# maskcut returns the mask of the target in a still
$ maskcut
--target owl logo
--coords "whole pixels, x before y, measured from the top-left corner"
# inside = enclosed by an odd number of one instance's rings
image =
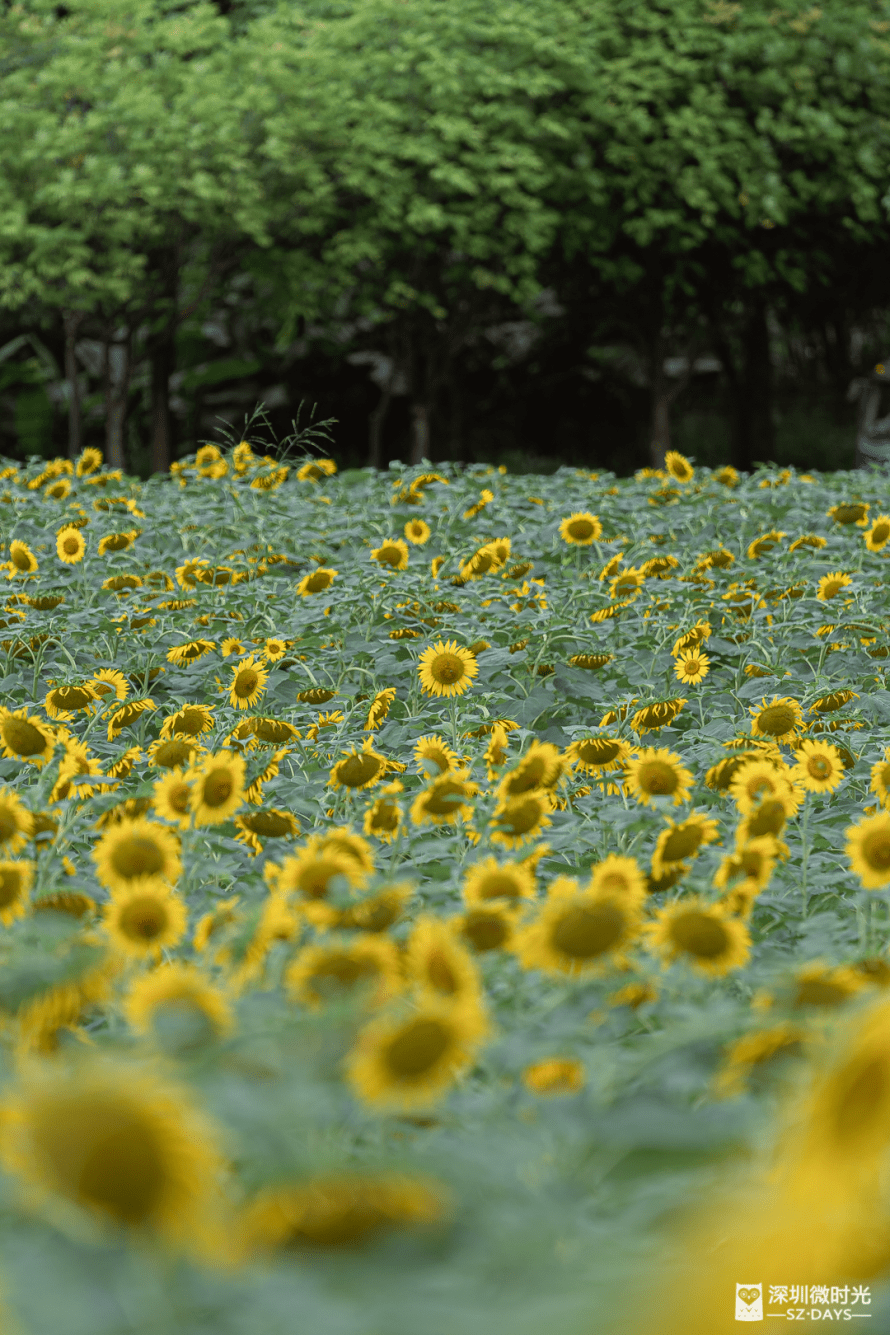
[[[736,1321],[763,1321],[762,1283],[756,1284],[736,1284],[736,1298],[735,1317]]]

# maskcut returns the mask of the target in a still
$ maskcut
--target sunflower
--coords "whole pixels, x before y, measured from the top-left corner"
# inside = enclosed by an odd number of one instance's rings
[[[766,737],[775,741],[791,742],[804,727],[803,715],[800,704],[794,698],[774,696],[768,704],[764,696],[760,708],[754,707],[750,711],[752,715],[751,730],[752,735]]]
[[[589,671],[599,670],[614,660],[615,655],[610,653],[602,653],[596,654],[582,653],[571,656],[567,661],[571,665]]]
[[[699,972],[714,977],[722,976],[745,965],[750,955],[750,936],[744,924],[736,918],[729,918],[721,909],[698,898],[689,897],[666,906],[656,913],[655,919],[645,930],[651,948],[660,953],[666,962],[682,958]]]
[[[191,824],[191,814],[189,804],[191,789],[191,782],[181,768],[173,768],[153,785],[152,809],[157,817],[175,824],[182,829],[188,829]]]
[[[44,707],[50,718],[71,719],[75,711],[88,710],[99,697],[89,682],[84,682],[79,684],[56,686],[47,693],[44,700]]]
[[[413,885],[408,882],[400,882],[388,886],[335,913],[331,924],[342,930],[354,930],[374,933],[385,932],[402,918],[413,893]],[[305,909],[307,916],[314,906],[309,903]]]
[[[77,478],[88,476],[101,468],[103,461],[103,452],[96,448],[90,447],[83,450],[77,461],[75,470]]]
[[[470,866],[464,876],[462,894],[468,908],[484,907],[501,900],[517,904],[535,899],[535,871],[524,862],[514,861],[499,862],[493,857],[488,857],[480,862]]]
[[[346,1068],[349,1084],[360,1099],[374,1109],[408,1112],[430,1106],[438,1100],[470,1066],[487,1033],[484,1017],[476,1005],[462,1005],[429,997],[419,1002],[407,1014],[382,1017],[371,1022],[360,1032],[357,1043],[347,1059]]]
[[[27,909],[34,873],[35,864],[31,861],[19,860],[0,860],[0,919],[8,928],[15,919],[24,915]]]
[[[222,1167],[214,1129],[196,1112],[184,1094],[122,1064],[93,1064],[72,1068],[54,1063],[36,1069],[5,1099],[2,1156],[7,1170],[41,1199],[61,1198],[102,1223],[157,1235],[190,1246],[203,1235]]]
[[[581,888],[574,879],[558,876],[551,884],[545,901],[532,921],[518,932],[514,948],[523,967],[527,969],[540,969],[550,974],[583,977],[594,976],[623,957],[623,951],[640,934],[639,906],[624,893],[600,892]]]
[[[203,754],[205,749],[191,738],[175,737],[168,740],[161,738],[150,744],[147,753],[148,763],[153,766],[168,769],[173,769],[191,765],[195,756]]]
[[[714,877],[714,885],[719,888],[728,886],[738,879],[754,881],[759,891],[765,888],[769,881],[780,852],[780,845],[774,836],[762,836],[751,840],[736,849],[735,853],[726,855],[722,860]]]
[[[457,940],[453,931],[440,919],[432,915],[422,915],[416,920],[406,945],[405,965],[408,977],[419,989],[421,993],[440,1000],[468,1002],[478,1005],[483,994],[481,979],[470,954]]]
[[[625,896],[628,900],[639,904],[643,902],[647,895],[647,878],[635,858],[609,854],[606,858],[592,866],[589,887],[592,893]]]
[[[25,574],[35,573],[39,567],[37,559],[30,547],[24,541],[14,540],[10,545],[9,554],[10,558],[9,567],[12,573]]]
[[[747,559],[756,559],[772,550],[788,535],[784,532],[773,530],[758,537],[749,544],[747,551]]]
[[[257,717],[243,721],[250,725],[253,736],[260,742],[273,745],[278,745],[300,739],[301,735],[295,727],[286,721],[267,716],[263,717]]]
[[[130,691],[130,687],[126,677],[118,669],[99,669],[88,682],[97,697],[105,698],[113,694],[116,699],[120,701],[126,699]]]
[[[845,851],[854,871],[865,889],[880,889],[890,881],[890,812],[885,811],[857,822],[846,830],[847,840]]]
[[[674,672],[679,681],[686,683],[699,683],[710,671],[711,659],[699,650],[682,650],[675,659]]]
[[[448,697],[463,694],[469,687],[473,678],[478,674],[478,664],[475,656],[467,649],[461,647],[454,641],[440,642],[424,650],[419,659],[418,668],[422,691],[426,694]]]
[[[391,706],[396,696],[396,688],[390,687],[377,692],[369,708],[364,730],[370,731],[378,729],[387,717]]]
[[[851,701],[859,698],[858,694],[850,689],[839,689],[819,698],[813,702],[809,711],[820,716],[835,712]]]
[[[865,527],[868,522],[868,512],[870,507],[868,503],[855,502],[841,504],[830,507],[826,514],[838,524],[843,525],[850,525],[854,524],[859,527]]]
[[[669,450],[665,456],[665,469],[669,476],[679,482],[691,482],[694,476],[694,469],[689,459],[677,451]]]
[[[486,953],[493,950],[511,949],[514,938],[518,917],[517,911],[503,902],[494,901],[486,905],[470,908],[452,923],[461,936],[477,953]]]
[[[623,768],[632,754],[632,749],[629,743],[620,738],[604,734],[578,739],[567,748],[566,757],[570,763],[578,767],[583,773],[590,774],[614,772]]]
[[[851,577],[844,572],[836,571],[825,575],[819,581],[816,596],[819,601],[827,601],[833,599],[845,588],[849,587],[852,583]]]
[[[418,773],[428,778],[433,778],[445,773],[455,771],[460,768],[461,762],[457,755],[440,736],[434,734],[419,738],[413,752]]]
[[[193,965],[178,961],[163,964],[138,978],[131,986],[123,1005],[123,1013],[131,1028],[137,1033],[148,1034],[167,1016],[187,1023],[190,1046],[211,1037],[220,1037],[233,1028],[233,1017],[230,1003],[224,992],[213,984],[205,974]]]
[[[187,910],[182,900],[167,888],[152,883],[125,891],[115,891],[104,909],[104,927],[112,943],[126,956],[145,959],[159,957],[163,949],[175,946],[184,936],[187,926]]]
[[[0,787],[0,848],[6,853],[15,853],[26,844],[34,832],[34,816],[23,804],[15,791],[7,787]]]
[[[890,807],[890,748],[886,748],[883,759],[872,765],[869,791],[876,794],[881,805],[885,807]]]
[[[529,1091],[539,1096],[564,1096],[580,1092],[586,1084],[586,1075],[583,1064],[576,1059],[555,1057],[540,1061],[526,1067],[522,1074],[523,1083]]]
[[[652,860],[652,874],[658,877],[697,854],[700,848],[718,839],[718,826],[716,821],[696,812],[692,812],[680,823],[669,822],[658,838]]]
[[[199,737],[202,733],[212,730],[214,722],[213,715],[214,705],[187,704],[165,719],[159,734],[161,741],[177,737]]]
[[[402,809],[396,798],[396,794],[402,790],[402,784],[397,780],[385,787],[380,797],[366,810],[363,820],[363,827],[365,834],[376,837],[387,843],[392,842],[398,835],[402,822]]]
[[[890,540],[890,516],[882,514],[874,519],[869,529],[864,535],[865,545],[869,551],[878,552],[882,550]]]
[[[223,751],[215,755],[208,756],[198,765],[191,768],[186,775],[189,786],[189,805],[196,826],[219,824],[227,821],[245,801],[245,779],[246,763],[243,757],[231,751]]]
[[[12,711],[0,705],[0,740],[3,758],[17,760],[42,768],[50,759],[56,743],[56,737],[52,728],[38,717],[29,715],[27,709]]]
[[[320,567],[313,572],[303,577],[297,587],[298,593],[304,598],[328,589],[339,572],[330,568]]]
[[[253,706],[265,691],[268,674],[268,669],[261,658],[248,657],[232,667],[232,676],[228,689],[229,701],[233,708],[243,709]],[[220,688],[225,691],[225,687]]]
[[[115,740],[125,728],[132,726],[144,712],[153,712],[156,708],[153,700],[147,698],[129,701],[113,712],[109,718],[107,730],[107,737],[109,741]]]
[[[516,848],[535,839],[544,827],[551,823],[549,812],[553,809],[553,799],[548,790],[536,790],[502,802],[496,808],[490,823],[492,827],[491,840],[510,848]]]
[[[245,1210],[241,1220],[239,1251],[246,1255],[278,1248],[292,1252],[300,1248],[329,1250],[355,1247],[395,1229],[433,1225],[445,1216],[448,1203],[444,1188],[433,1179],[405,1174],[367,1172],[313,1177],[300,1185],[269,1189],[259,1194]]]
[[[86,550],[85,540],[79,530],[73,527],[66,527],[61,529],[57,535],[56,548],[58,559],[67,564],[72,565],[82,561]]]
[[[234,654],[240,656],[244,655],[247,652],[247,648],[243,641],[234,637],[229,637],[221,640],[219,648],[221,656],[225,658]]]
[[[597,516],[588,512],[575,512],[562,520],[559,527],[559,536],[569,545],[590,545],[601,537],[603,531],[601,522]]]
[[[654,702],[641,708],[635,712],[630,721],[630,728],[640,736],[649,731],[658,731],[662,728],[671,724],[688,702],[687,698],[677,697],[671,699]]]
[[[276,881],[278,890],[283,894],[294,893],[307,900],[327,899],[338,884],[353,889],[361,888],[367,880],[367,872],[357,861],[341,851],[321,848],[321,839],[313,835],[298,853],[286,859],[277,870]]]
[[[649,805],[655,797],[671,797],[674,805],[678,805],[688,798],[693,775],[681,765],[681,759],[676,753],[664,748],[646,748],[627,761],[626,768],[625,787],[640,803]]]
[[[129,776],[135,764],[141,760],[142,753],[139,747],[129,747],[118,760],[108,766],[107,775],[113,778]]]
[[[432,780],[416,797],[411,808],[411,820],[418,825],[428,820],[437,825],[455,823],[459,820],[468,820],[472,814],[473,807],[470,799],[478,793],[478,785],[469,780],[469,771],[463,769],[444,773]]]
[[[552,789],[559,780],[564,767],[559,749],[554,744],[533,741],[514,767],[503,775],[497,789],[497,797],[503,802],[539,789]]]
[[[768,796],[782,796],[791,799],[789,791],[792,771],[764,759],[756,759],[742,763],[737,769],[733,779],[729,786],[729,791],[742,814],[750,814]]]
[[[627,567],[625,570],[611,578],[609,582],[609,596],[612,601],[620,601],[624,604],[634,601],[642,590],[646,577],[644,571],[635,567]]]
[[[383,934],[341,939],[327,937],[322,941],[302,948],[287,968],[283,979],[290,998],[314,1008],[329,1000],[340,997],[358,988],[368,990],[367,1002],[377,1007],[399,992],[403,986],[398,947]]]
[[[866,983],[865,976],[851,968],[830,966],[822,961],[816,960],[798,969],[794,977],[790,1003],[795,1007],[812,1007],[828,1009],[837,1008],[861,992]]]
[[[385,566],[395,571],[405,570],[408,566],[409,550],[406,542],[401,539],[390,539],[385,541],[377,548],[372,550],[370,554],[372,559]]]
[[[403,530],[405,539],[413,545],[422,546],[428,541],[431,535],[431,530],[429,526],[425,521],[418,519],[413,519],[406,522]]]
[[[174,884],[181,874],[178,841],[173,832],[144,818],[136,818],[111,826],[97,844],[92,856],[97,868],[96,874],[101,883],[115,894],[150,888],[161,888]]]
[[[792,781],[809,792],[819,793],[832,792],[839,786],[844,777],[845,768],[838,748],[827,742],[819,740],[804,740],[796,752],[797,763],[792,769],[790,777]]]
[[[770,1028],[747,1034],[730,1045],[725,1054],[722,1067],[716,1079],[716,1091],[720,1097],[732,1097],[743,1092],[752,1073],[772,1067],[779,1058],[795,1057],[801,1054],[807,1035],[805,1030],[787,1021]]]
[[[366,738],[360,751],[353,747],[350,751],[343,750],[344,758],[333,765],[328,782],[328,786],[346,788],[352,791],[367,789],[377,784],[386,774],[388,762],[384,756],[374,751],[370,738]]]
[[[300,834],[300,823],[290,811],[272,808],[267,809],[240,815],[235,817],[235,822],[238,832],[235,837],[237,841],[246,844],[255,856],[264,850],[263,840],[274,839],[292,839]]]

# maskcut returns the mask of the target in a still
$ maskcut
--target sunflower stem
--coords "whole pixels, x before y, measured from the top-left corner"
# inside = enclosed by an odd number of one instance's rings
[[[810,810],[810,795],[806,794],[804,805],[801,830],[802,839],[801,884],[802,906],[804,919],[806,919],[808,910],[808,888],[807,883],[809,850],[808,833],[808,826]]]

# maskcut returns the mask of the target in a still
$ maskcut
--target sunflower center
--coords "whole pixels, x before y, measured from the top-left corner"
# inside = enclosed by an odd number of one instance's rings
[[[18,832],[19,826],[14,811],[8,807],[0,807],[0,843],[5,843]]]
[[[405,1027],[387,1046],[385,1056],[388,1067],[394,1076],[402,1078],[420,1077],[431,1069],[449,1049],[451,1038],[445,1023],[431,1019],[418,1019]]]
[[[367,753],[348,757],[337,770],[337,778],[340,784],[347,787],[360,787],[374,779],[380,771],[382,761]]]
[[[167,925],[167,913],[165,907],[154,897],[144,897],[136,900],[125,908],[120,919],[120,929],[125,936],[138,940],[153,941],[164,932]]]
[[[62,548],[66,555],[75,555],[79,549],[79,542],[77,538],[73,537],[67,537],[63,539]]]
[[[8,748],[20,756],[29,756],[43,753],[47,749],[48,743],[44,734],[24,719],[9,718],[3,725],[3,739]]]
[[[0,872],[0,908],[4,908],[14,903],[20,898],[22,889],[22,877],[20,872],[8,869]]]
[[[496,914],[476,911],[467,915],[462,931],[478,952],[485,952],[501,947],[510,935],[510,928],[508,922]]]
[[[291,832],[291,824],[286,818],[273,812],[258,812],[247,818],[246,823],[248,828],[254,833],[263,837],[282,837]]]
[[[570,909],[560,918],[553,930],[551,940],[553,947],[564,955],[580,960],[594,958],[613,948],[620,941],[625,925],[624,915],[616,905],[599,905],[595,907],[578,907]]]
[[[126,879],[149,875],[157,875],[164,869],[165,861],[162,849],[150,838],[138,835],[128,835],[116,845],[111,856],[111,863],[116,873]]]
[[[398,811],[394,805],[389,803],[382,803],[374,810],[371,824],[373,830],[391,833],[398,827],[399,821]]]
[[[182,711],[175,723],[175,733],[193,736],[198,735],[202,731],[205,719],[202,711],[192,709]]]
[[[886,523],[875,525],[872,534],[872,540],[876,543],[885,543],[890,537],[890,526]]]
[[[168,798],[171,808],[180,814],[184,814],[188,807],[188,801],[190,793],[190,789],[188,783],[181,783],[168,790]]]
[[[305,867],[298,878],[298,888],[306,897],[316,899],[323,898],[327,895],[331,881],[338,876],[343,875],[343,868],[339,862],[333,862],[322,858]]]
[[[714,959],[725,953],[728,945],[728,936],[725,926],[716,919],[707,914],[693,911],[684,914],[675,920],[671,928],[671,934],[676,945],[685,952],[699,958]]]
[[[533,798],[529,798],[510,807],[509,812],[502,815],[500,819],[500,823],[503,829],[516,836],[524,835],[532,831],[539,823],[543,814],[541,805]]]
[[[581,760],[586,764],[603,765],[613,762],[620,753],[621,749],[621,742],[602,739],[587,739],[579,744],[578,753]]]
[[[807,762],[807,770],[810,775],[817,779],[823,779],[829,777],[832,772],[832,766],[826,758],[822,757],[810,757]]]
[[[750,820],[749,833],[750,837],[758,837],[769,834],[778,835],[784,827],[786,820],[786,812],[782,802],[775,799],[766,799],[759,807]],[[888,856],[890,858],[890,841],[887,842]]]
[[[429,980],[435,990],[445,995],[454,995],[459,989],[459,980],[444,953],[435,948],[428,956],[426,962],[426,973]]]
[[[545,779],[547,767],[545,761],[539,757],[533,757],[517,770],[508,780],[507,788],[510,793],[524,793],[540,786]]]
[[[237,675],[233,684],[233,690],[236,695],[240,697],[249,697],[256,689],[259,679],[258,673],[252,669],[243,669]]]
[[[670,862],[679,861],[695,852],[701,843],[702,832],[697,826],[684,826],[672,831],[665,842],[661,860]]]
[[[11,554],[11,558],[12,562],[19,571],[27,572],[30,568],[30,559],[28,553],[17,550]]]
[[[465,671],[462,659],[456,655],[447,654],[438,656],[433,662],[430,669],[433,677],[438,683],[447,685],[455,683],[462,679]]]
[[[486,876],[480,885],[478,892],[481,899],[518,898],[520,894],[519,888],[515,882],[509,875],[502,873],[496,873]]]
[[[869,867],[878,871],[887,871],[890,867],[890,833],[880,830],[867,835],[862,844],[862,854]]]
[[[650,761],[643,764],[639,773],[639,783],[643,792],[652,795],[669,795],[675,792],[679,783],[679,778],[673,767],[662,761]]]
[[[203,799],[204,805],[214,808],[224,805],[230,799],[233,789],[233,782],[230,773],[226,770],[218,770],[210,774],[205,780],[203,787]]]
[[[589,520],[585,519],[572,520],[568,526],[568,530],[571,535],[576,538],[586,538],[591,537],[594,531],[594,526]]]
[[[322,984],[334,984],[344,987],[354,986],[358,982],[379,973],[379,967],[376,961],[370,958],[360,958],[344,953],[342,954],[330,954],[315,965],[312,972],[312,979]]]
[[[795,724],[795,713],[786,705],[775,705],[762,710],[758,716],[757,721],[760,731],[769,735],[779,737],[793,731]]]
[[[435,816],[453,816],[457,814],[458,809],[466,800],[468,795],[463,784],[457,781],[452,781],[439,785],[428,798],[425,805],[428,813]]]
[[[164,768],[173,768],[187,760],[191,753],[191,748],[184,743],[176,741],[170,741],[160,746],[154,756],[155,763]]]

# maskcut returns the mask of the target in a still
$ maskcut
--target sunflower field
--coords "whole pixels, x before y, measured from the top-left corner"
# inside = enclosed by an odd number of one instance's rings
[[[340,473],[327,457],[285,463],[246,442],[208,446],[147,483],[104,468],[100,452],[0,470],[4,596],[0,712],[0,1329],[13,1335],[291,1335],[495,1335],[730,1331],[743,1318],[890,1321],[890,912],[890,482],[879,474],[704,471],[679,454],[631,479],[563,469],[547,479],[454,465]]]

